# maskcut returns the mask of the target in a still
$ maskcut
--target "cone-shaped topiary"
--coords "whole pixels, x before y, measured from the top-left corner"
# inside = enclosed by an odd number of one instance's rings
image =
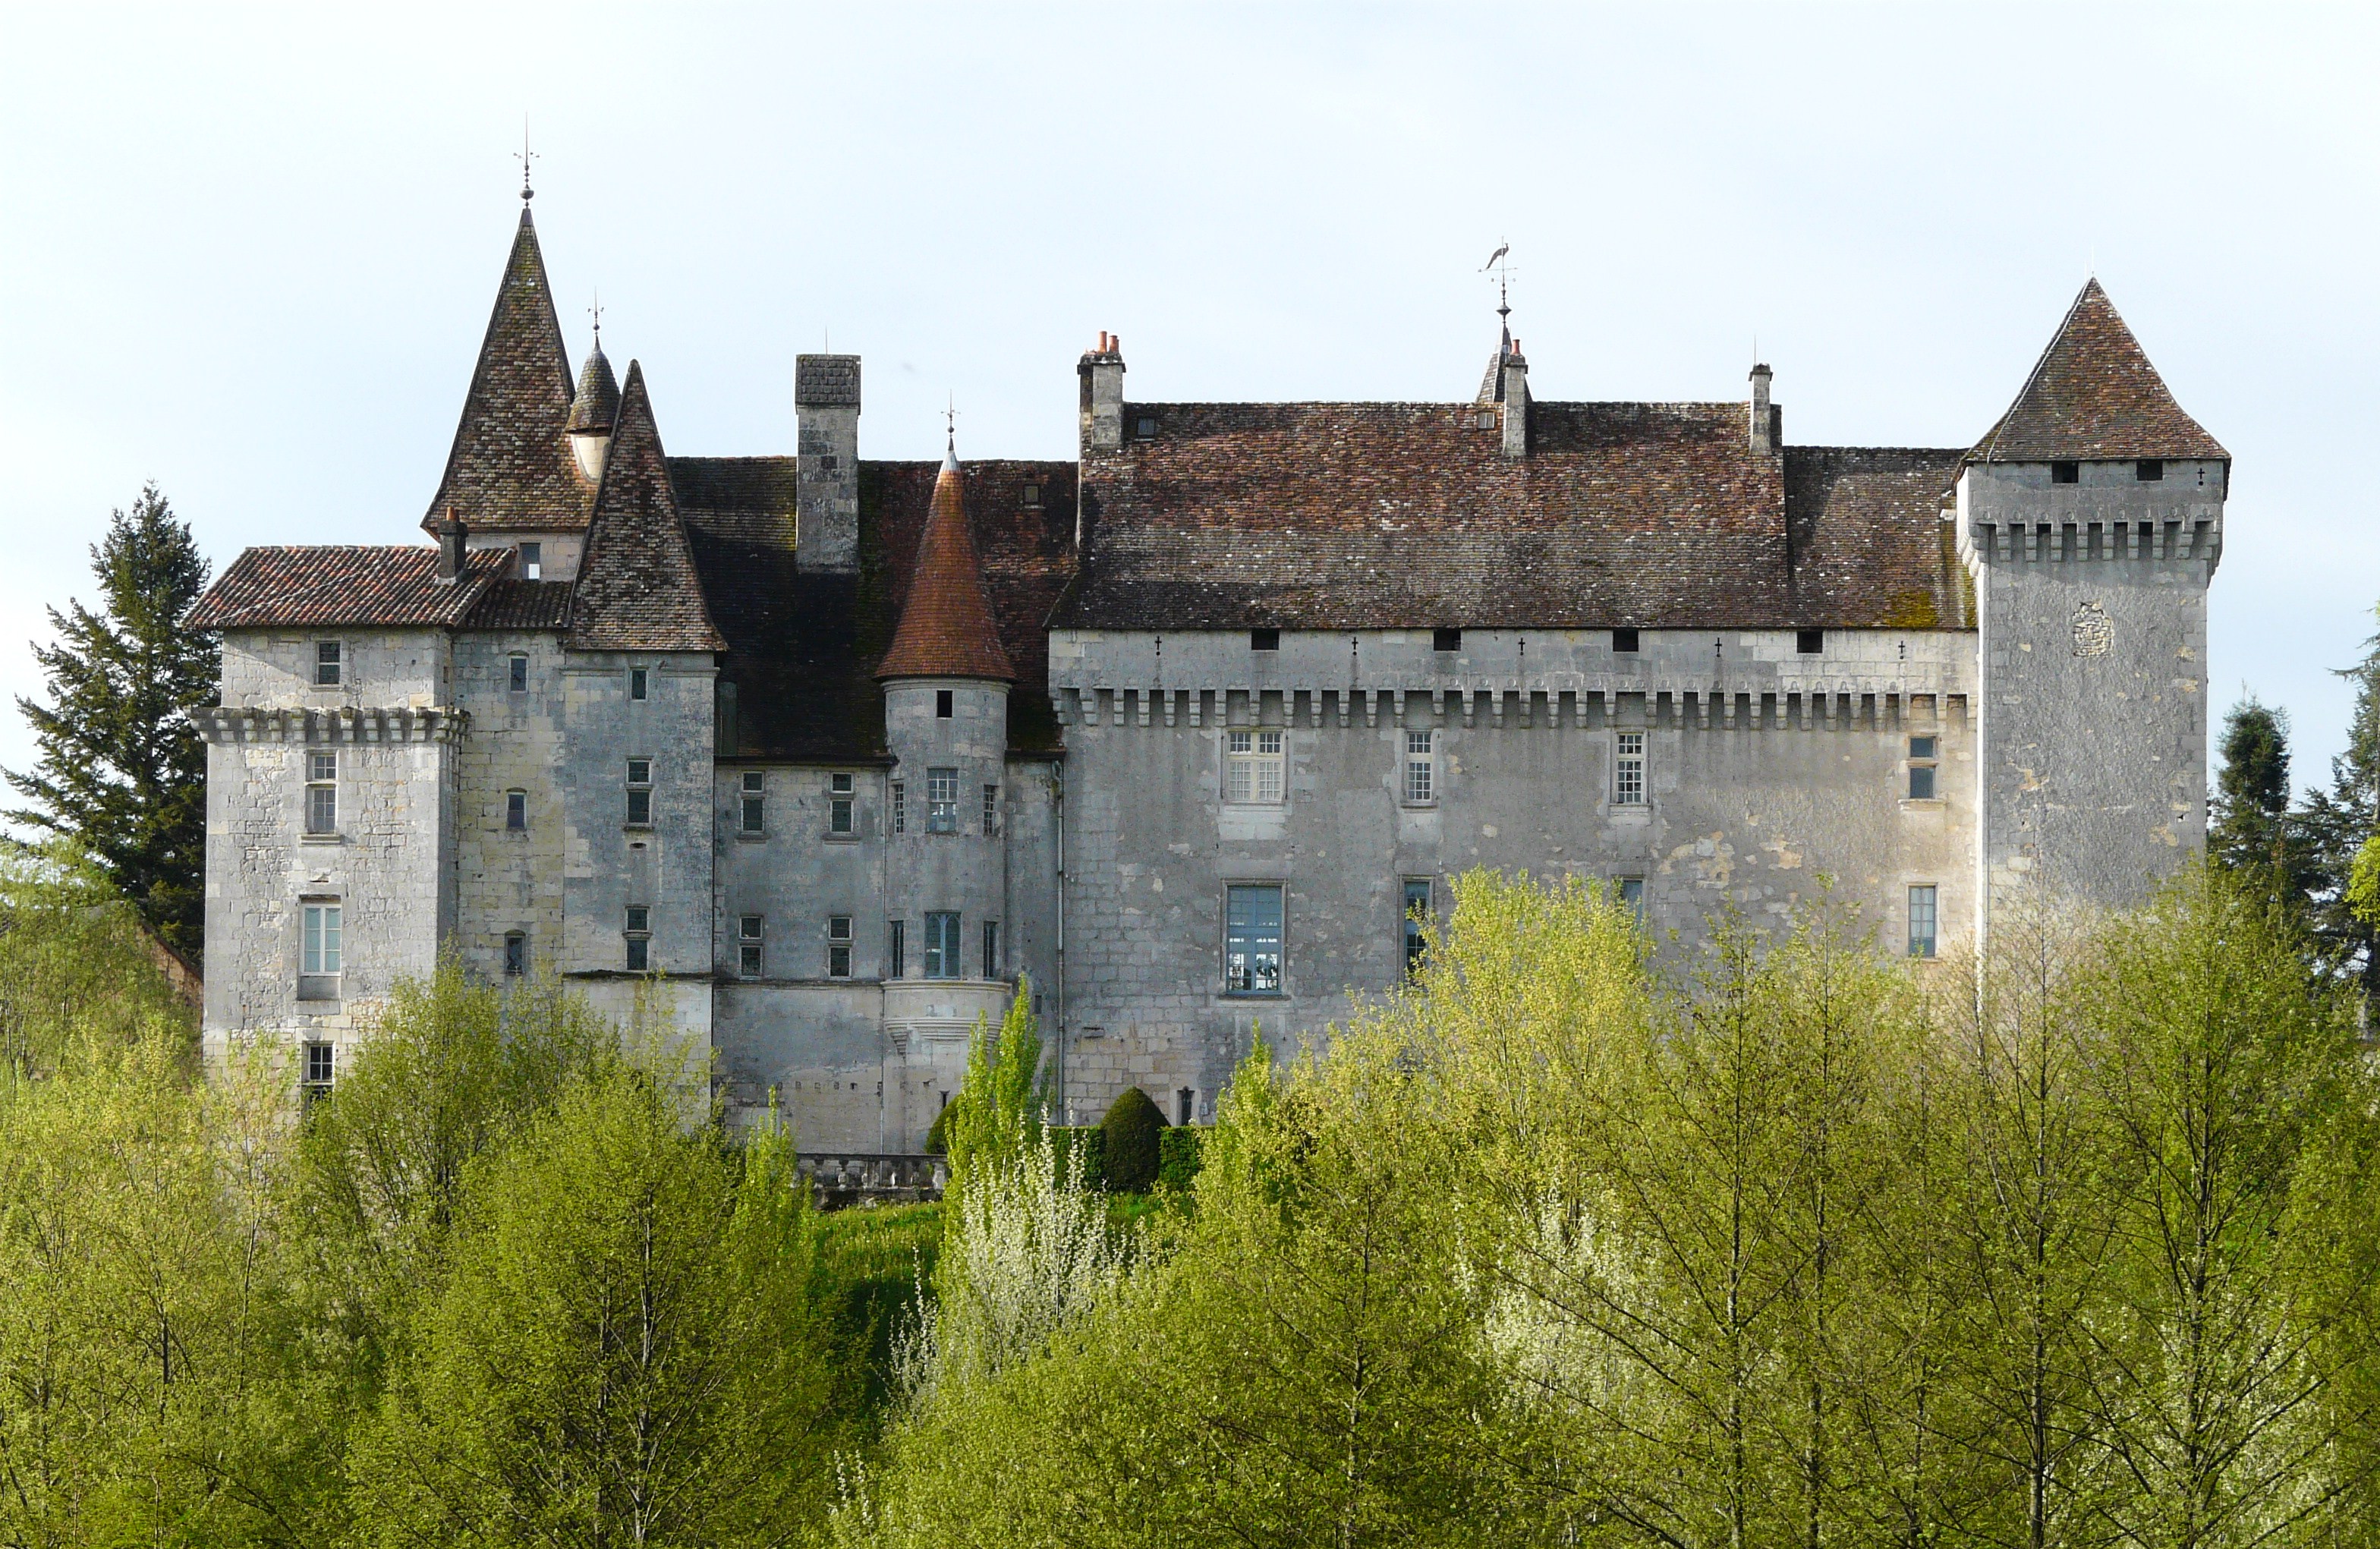
[[[1158,1179],[1161,1134],[1166,1126],[1159,1108],[1147,1094],[1136,1086],[1124,1089],[1101,1119],[1102,1156],[1106,1185],[1111,1192],[1142,1193],[1153,1188]]]

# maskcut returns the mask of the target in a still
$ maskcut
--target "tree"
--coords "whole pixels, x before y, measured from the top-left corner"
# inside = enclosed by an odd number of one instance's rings
[[[2257,877],[2257,889],[2301,925],[2304,924],[2315,879],[2305,836],[2291,810],[2289,730],[2286,713],[2265,706],[2252,696],[2232,708],[2225,720],[2208,853],[2221,865]]]
[[[188,529],[152,483],[145,487],[130,512],[113,512],[106,537],[90,551],[103,600],[98,613],[78,601],[47,612],[57,640],[31,647],[44,675],[48,705],[17,700],[34,732],[40,756],[32,772],[5,771],[7,781],[31,805],[6,813],[8,819],[79,842],[167,944],[194,958],[201,950],[205,781],[204,745],[184,718],[186,708],[212,702],[217,691],[221,653],[212,639],[183,630],[179,621],[208,583],[209,568]]]
[[[2380,832],[2380,635],[2367,641],[2362,660],[2339,672],[2357,685],[2347,749],[2333,759],[2331,790],[2311,793],[2303,816],[2316,891],[2313,915],[2314,932],[2325,961],[2334,970],[2355,976],[2368,1000],[2380,993],[2380,922],[2361,917],[2349,898],[2356,860],[2367,841]]]

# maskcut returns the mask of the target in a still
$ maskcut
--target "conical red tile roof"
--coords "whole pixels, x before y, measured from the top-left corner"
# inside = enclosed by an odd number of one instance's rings
[[[2082,289],[2013,405],[1971,454],[1977,462],[2021,462],[2228,457],[2223,447],[2182,410],[2095,277]]]
[[[963,478],[953,453],[947,454],[938,478],[913,577],[891,647],[876,671],[879,680],[924,677],[973,678],[1014,682],[1014,668],[1000,640],[983,588],[979,558],[965,515]]]

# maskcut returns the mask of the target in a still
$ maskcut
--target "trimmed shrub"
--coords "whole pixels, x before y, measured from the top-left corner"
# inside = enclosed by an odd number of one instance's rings
[[[1144,1193],[1154,1186],[1159,1177],[1160,1137],[1167,1128],[1159,1108],[1146,1093],[1136,1086],[1125,1088],[1110,1108],[1100,1122],[1106,1187],[1112,1192]]]
[[[1161,1187],[1171,1190],[1188,1190],[1194,1186],[1196,1178],[1203,1167],[1203,1131],[1194,1127],[1171,1127],[1163,1131],[1160,1138],[1158,1180]]]

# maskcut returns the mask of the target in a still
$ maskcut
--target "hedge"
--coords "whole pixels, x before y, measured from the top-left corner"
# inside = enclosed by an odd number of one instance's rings
[[[1160,1187],[1172,1190],[1187,1190],[1195,1187],[1195,1180],[1203,1166],[1202,1147],[1203,1131],[1193,1127],[1173,1127],[1164,1130],[1160,1136],[1160,1157],[1158,1181]]]

